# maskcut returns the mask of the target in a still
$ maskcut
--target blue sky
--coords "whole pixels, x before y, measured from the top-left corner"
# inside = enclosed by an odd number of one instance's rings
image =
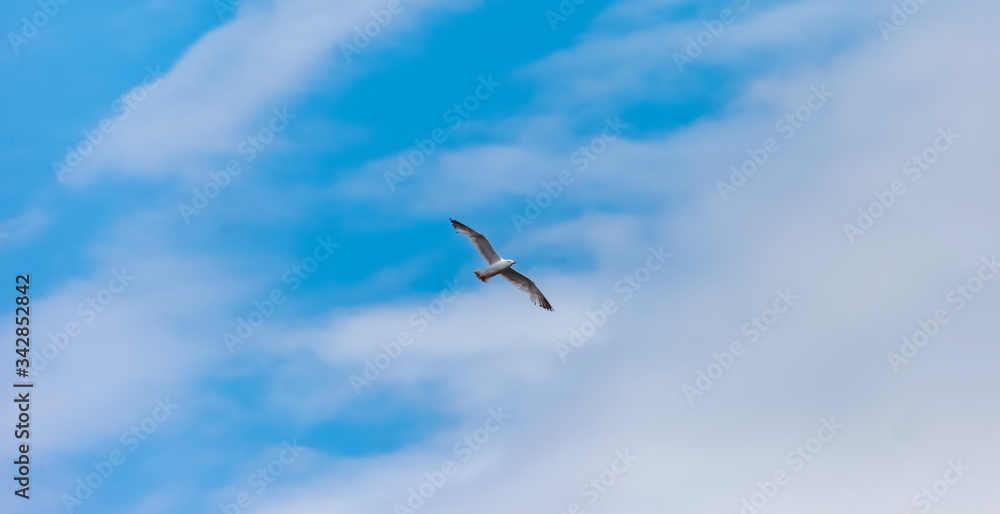
[[[844,512],[860,503],[878,512],[985,512],[1000,506],[997,493],[996,324],[996,144],[995,4],[979,1],[603,1],[365,0],[335,3],[305,0],[222,2],[107,2],[98,6],[52,1],[2,7],[0,156],[6,171],[0,213],[0,254],[11,289],[15,274],[31,273],[33,379],[31,501],[4,492],[4,512],[140,513],[421,512]],[[474,280],[481,258],[448,224],[450,216],[483,233],[543,290],[556,309],[547,313],[506,282]],[[2,453],[14,460],[17,442],[7,430]],[[17,415],[9,403],[1,409],[5,425]]]

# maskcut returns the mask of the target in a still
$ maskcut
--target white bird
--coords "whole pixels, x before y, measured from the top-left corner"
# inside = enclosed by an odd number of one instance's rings
[[[501,258],[486,238],[482,235],[452,218],[451,223],[458,233],[468,236],[481,255],[489,264],[487,268],[474,271],[476,277],[485,283],[495,276],[500,275],[512,283],[521,290],[529,293],[532,302],[549,311],[553,310],[551,305],[538,288],[530,279],[511,268],[516,261]]]

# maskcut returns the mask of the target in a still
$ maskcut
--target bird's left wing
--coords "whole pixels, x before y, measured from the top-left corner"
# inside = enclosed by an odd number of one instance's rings
[[[500,257],[486,238],[481,234],[475,231],[463,224],[451,218],[452,226],[461,234],[468,236],[479,252],[490,265],[500,260]]]
[[[510,268],[507,268],[499,274],[523,291],[528,292],[533,303],[549,311],[553,310],[551,305],[538,288],[529,278]]]

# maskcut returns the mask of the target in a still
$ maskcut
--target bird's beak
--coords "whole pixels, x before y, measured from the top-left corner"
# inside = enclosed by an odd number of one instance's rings
[[[512,265],[517,263],[518,262],[514,261],[513,260]]]

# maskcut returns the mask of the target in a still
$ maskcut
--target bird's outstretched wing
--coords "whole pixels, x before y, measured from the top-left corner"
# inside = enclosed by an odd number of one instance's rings
[[[549,311],[553,310],[551,305],[538,288],[532,281],[522,274],[510,268],[507,268],[499,274],[523,291],[528,292],[533,303]]]
[[[468,236],[481,255],[490,265],[502,259],[484,236],[461,223],[451,218],[452,226],[461,234]]]

